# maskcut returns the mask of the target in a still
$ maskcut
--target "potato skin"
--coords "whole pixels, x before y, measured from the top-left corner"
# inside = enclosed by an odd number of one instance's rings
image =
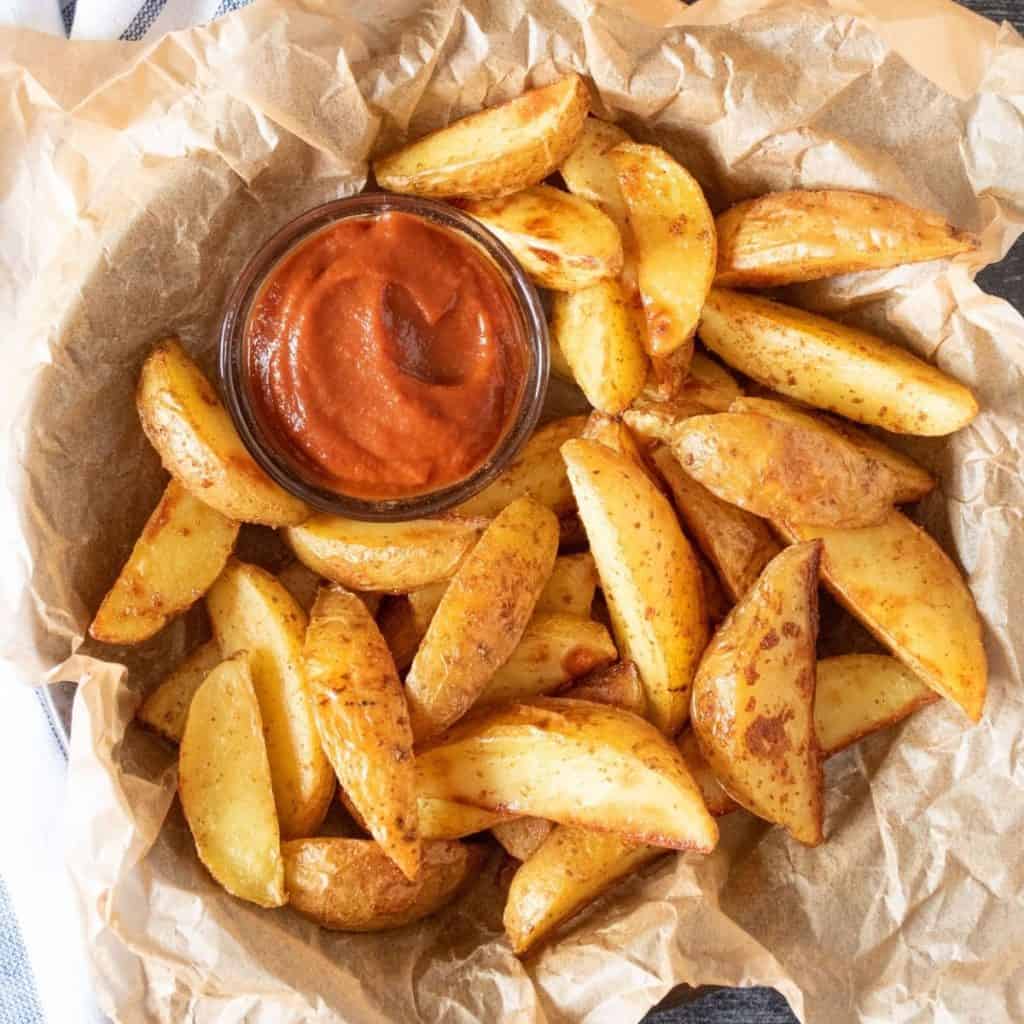
[[[136,399],[143,431],[160,456],[165,468],[202,501],[230,519],[273,526],[300,524],[311,512],[304,503],[275,484],[254,461],[244,445],[212,385],[173,337],[158,343],[143,364]]]
[[[369,932],[399,928],[437,912],[454,899],[464,884],[475,876],[486,857],[485,847],[443,840],[424,842],[421,870],[416,880],[407,879],[374,841],[369,840],[325,837],[295,840],[282,844],[285,883],[291,907],[327,930]]]
[[[391,191],[443,198],[460,196],[481,198],[502,196],[535,185],[553,173],[571,152],[582,129],[589,107],[589,95],[582,79],[573,73],[546,87],[534,89],[502,105],[466,117],[373,162],[378,186]]]
[[[977,249],[976,238],[951,226],[943,218],[884,196],[844,190],[793,190],[768,194],[738,203],[717,217],[718,257],[715,283],[720,286],[767,288],[844,274],[948,257]]]

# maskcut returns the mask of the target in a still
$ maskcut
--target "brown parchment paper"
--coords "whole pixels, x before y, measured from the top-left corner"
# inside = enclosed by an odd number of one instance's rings
[[[1009,306],[978,291],[972,275],[1001,256],[1024,227],[1024,45],[1018,36],[943,0],[703,0],[688,9],[667,0],[616,6],[585,0],[352,0],[335,2],[263,2],[212,24],[145,44],[67,43],[26,32],[0,30],[0,342],[2,354],[0,530],[8,558],[0,583],[2,653],[26,682],[77,679],[69,784],[69,857],[101,1005],[116,1021],[291,1022],[468,1021],[615,1024],[637,1020],[677,984],[775,985],[803,1019],[819,1022],[1006,1021],[1024,1019],[1024,705],[1022,699],[1024,544],[1024,322]],[[254,246],[297,211],[363,186],[367,155],[573,69],[590,76],[598,110],[674,153],[700,177],[715,207],[762,190],[833,185],[881,191],[938,211],[984,240],[978,256],[801,286],[790,298],[902,340],[975,388],[984,412],[954,439],[912,445],[943,479],[922,515],[963,566],[986,623],[992,682],[984,722],[971,729],[951,705],[934,706],[828,764],[827,845],[810,851],[747,817],[729,818],[713,857],[669,857],[611,892],[537,956],[520,964],[501,937],[497,864],[492,864],[466,899],[430,922],[383,936],[329,936],[285,910],[263,912],[225,896],[198,865],[174,798],[174,759],[130,721],[139,694],[198,637],[202,617],[187,615],[141,651],[104,651],[81,642],[86,624],[155,501],[164,477],[138,426],[132,398],[137,371],[152,341],[173,331],[210,367],[224,291]]]

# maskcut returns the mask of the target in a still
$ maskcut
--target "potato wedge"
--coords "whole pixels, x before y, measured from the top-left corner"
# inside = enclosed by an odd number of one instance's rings
[[[414,733],[418,742],[446,729],[472,706],[496,670],[509,658],[519,642],[553,566],[558,548],[558,522],[551,510],[527,496],[513,502],[495,518],[449,584],[406,677],[406,692]]]
[[[689,534],[715,569],[731,600],[736,602],[749,590],[764,568],[781,549],[767,524],[759,518],[720,499],[683,471],[676,457],[668,448],[658,447],[652,454],[652,460],[671,491],[677,509]]]
[[[220,647],[214,639],[203,644],[186,657],[147,697],[137,711],[137,718],[147,726],[174,743],[180,743],[184,730],[190,705],[194,695],[208,674],[222,662]]]
[[[815,707],[815,722],[819,745],[825,755],[829,756],[857,742],[869,734],[899,722],[915,711],[938,700],[940,696],[897,660],[884,655],[852,654],[823,659],[818,662]]]
[[[592,287],[603,279],[615,277],[622,268],[623,254],[621,238],[615,224],[593,204],[548,185],[540,184],[501,198],[464,200],[460,204],[462,210],[478,220],[510,250],[536,285],[562,292],[569,292]]]
[[[704,415],[710,411],[708,407],[687,396],[685,391],[672,398],[660,398],[651,388],[646,389],[621,416],[635,438],[647,447],[660,443],[671,444],[682,425],[690,417]]]
[[[698,786],[708,812],[715,817],[720,817],[730,813],[740,806],[725,790],[702,753],[696,736],[693,729],[688,727],[681,732],[677,738],[677,745],[691,775]]]
[[[773,287],[843,274],[948,257],[977,249],[977,240],[967,233],[956,229],[936,214],[914,208],[890,198],[860,192],[839,190],[797,190],[772,193],[736,204],[717,217],[718,253],[716,284],[733,287]]]
[[[406,595],[389,597],[382,605],[379,616],[379,627],[399,672],[405,672],[411,664],[448,585],[448,581],[440,581],[411,591]]]
[[[448,839],[457,839],[485,831],[501,822],[512,820],[514,816],[444,799],[427,797],[420,794],[418,800],[418,817],[421,840]]]
[[[640,677],[635,665],[629,661],[621,661],[595,670],[575,682],[563,695],[567,698],[591,701],[596,703],[612,705],[642,716],[646,711],[646,699]]]
[[[627,207],[619,185],[618,173],[609,153],[619,145],[631,141],[627,133],[617,125],[589,116],[585,121],[573,149],[560,168],[562,178],[571,193],[597,205],[618,227],[625,243],[629,230],[629,216]]]
[[[234,546],[240,525],[191,495],[180,483],[172,478],[143,529],[127,561],[101,604],[88,631],[93,638],[108,644],[138,644],[155,635],[174,617],[187,609],[204,594],[223,568]]]
[[[702,341],[729,365],[766,386],[795,399],[892,432],[931,436],[948,435],[968,424],[978,412],[978,405],[970,391],[951,377],[899,347],[860,330],[767,299],[715,287],[709,295],[702,314],[700,332]]]
[[[698,550],[694,551],[700,571],[705,614],[713,632],[732,608],[732,603],[725,593],[719,578],[704,556]]]
[[[419,793],[515,814],[522,814],[614,833],[636,841],[675,848],[708,851],[717,843],[717,831],[676,748],[649,723],[618,708],[565,698],[539,698],[480,710],[417,755]]]
[[[935,487],[935,478],[925,469],[908,456],[892,448],[876,437],[838,417],[824,416],[824,421],[859,449],[864,455],[887,468],[896,480],[895,503],[899,505],[915,502],[929,494]]]
[[[277,579],[289,592],[303,610],[308,615],[311,610],[323,580],[319,575],[311,570],[300,561],[294,561],[277,574]]]
[[[743,410],[690,418],[681,425],[671,447],[686,472],[722,500],[765,518],[787,518],[818,525],[857,527],[874,525],[885,518],[896,497],[896,479],[884,466],[864,456],[860,450],[822,422],[779,403],[747,399]]]
[[[666,852],[656,847],[630,844],[616,836],[568,826],[559,826],[553,830],[532,856],[519,867],[512,881],[504,913],[504,926],[513,949],[519,955],[524,955],[561,923],[581,909],[616,882],[625,878]]]
[[[581,130],[590,104],[587,89],[580,77],[572,73],[548,86],[531,90],[508,102],[466,117],[373,162],[377,185],[391,191],[438,197],[499,197],[536,184],[552,174],[572,151]]]
[[[601,667],[611,664],[619,655],[605,625],[574,615],[538,612],[530,620],[519,643],[508,659],[493,675],[485,685],[476,703],[480,706],[525,699],[556,692],[571,684],[573,680]]]
[[[570,416],[550,422],[539,428],[498,478],[482,491],[455,508],[452,514],[465,517],[494,517],[517,498],[528,496],[547,506],[560,517],[574,511],[575,504],[560,453],[561,445],[567,440],[581,435],[586,423],[585,416]]]
[[[212,385],[173,337],[157,344],[143,365],[136,398],[142,429],[162,460],[164,467],[194,495],[229,519],[278,527],[303,522],[311,514],[308,506],[272,481],[250,456]]]
[[[216,881],[235,896],[266,907],[282,906],[286,901],[280,835],[260,712],[250,675],[248,660],[243,652],[223,662],[206,676],[191,701],[179,754],[179,793],[184,814],[194,838],[198,855]]]
[[[446,906],[477,873],[486,857],[486,848],[449,841],[432,841],[423,845],[422,869],[415,880],[407,880],[377,844],[370,840],[329,837],[293,840],[282,845],[285,879],[291,907],[324,928],[337,931],[370,932],[398,928],[431,915]]]
[[[523,817],[493,825],[490,831],[509,855],[521,861],[527,860],[543,843],[552,830],[556,827],[553,823],[541,818],[531,817]]]
[[[303,648],[307,617],[291,595],[277,579],[259,567],[231,560],[205,597],[215,637],[225,658],[243,651],[248,652],[252,681],[259,704],[281,833],[286,838],[301,837],[315,832],[324,820],[334,791],[335,777],[321,744],[303,668]]]
[[[652,356],[663,357],[687,349],[692,352],[693,337],[714,273],[716,261],[715,224],[703,193],[695,179],[663,150],[654,146],[623,142],[608,154],[616,169],[637,251],[637,275],[646,318],[648,351]]]
[[[987,688],[987,667],[980,621],[972,595],[952,561],[925,531],[895,510],[880,525],[856,530],[835,529],[780,523],[775,526],[792,542],[819,539],[823,542],[822,577],[840,602],[909,668],[939,694],[959,705],[973,722],[980,720]]]
[[[421,850],[417,830],[417,797],[412,734],[404,693],[387,645],[368,610],[358,597],[335,585],[321,588],[312,610],[304,645],[304,669],[322,745],[344,791],[358,810],[368,830],[386,854],[409,879],[418,877]]]
[[[782,825],[799,841],[812,846],[822,842],[823,788],[821,757],[814,726],[818,577],[822,545],[813,542],[788,548],[776,557],[718,630],[702,660],[694,682],[692,722],[701,752],[730,795],[758,816]]]
[[[562,555],[556,558],[552,571],[539,596],[534,613],[549,612],[589,618],[598,580],[597,572],[593,557],[588,551],[576,554]]]
[[[552,336],[569,365],[575,380],[592,406],[600,411],[613,415],[620,413],[630,405],[644,387],[648,371],[648,361],[637,319],[629,308],[627,294],[618,280],[608,279],[577,291],[557,295],[553,301]]]
[[[452,577],[462,560],[482,535],[488,521],[477,518],[425,519],[391,523],[372,523],[319,514],[300,526],[285,530],[286,539],[298,558],[313,571],[350,589],[401,593]]]
[[[645,687],[650,720],[662,731],[673,735],[686,720],[693,674],[707,640],[699,568],[669,502],[637,464],[595,441],[577,440],[567,442],[562,449],[582,521],[586,529],[612,619],[619,654],[635,663]]]
[[[682,404],[701,406],[705,412],[727,412],[732,402],[742,397],[743,392],[736,380],[724,367],[700,352],[695,351],[680,363],[675,354],[656,360],[652,363],[652,372],[645,388],[645,398],[651,402],[663,401],[670,402],[674,400]]]

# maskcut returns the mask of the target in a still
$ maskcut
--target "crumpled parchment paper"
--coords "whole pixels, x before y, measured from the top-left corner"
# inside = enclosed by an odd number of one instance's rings
[[[818,1022],[1018,1020],[1024,1015],[1024,704],[1022,698],[1024,547],[1024,320],[971,283],[975,271],[1002,255],[1024,227],[1024,43],[946,0],[704,0],[687,9],[668,0],[617,6],[586,0],[352,0],[337,2],[262,2],[213,24],[142,45],[62,42],[23,31],[0,31],[0,337],[3,354],[1,537],[10,558],[0,583],[2,650],[27,682],[77,679],[70,772],[69,857],[102,1006],[116,1021],[292,1022],[479,1021],[617,1024],[637,1020],[677,984],[775,985],[802,1018]],[[224,895],[198,865],[174,798],[174,758],[130,721],[139,694],[197,638],[202,616],[187,615],[141,651],[110,651],[80,642],[89,619],[157,498],[164,477],[138,426],[132,397],[137,371],[152,342],[173,331],[211,368],[218,316],[227,286],[257,244],[299,210],[363,186],[367,156],[574,68],[591,78],[598,111],[670,150],[699,176],[715,207],[768,189],[832,186],[877,190],[940,212],[983,238],[982,252],[967,260],[858,275],[792,290],[799,302],[903,340],[976,389],[984,413],[956,438],[911,445],[943,478],[922,515],[964,567],[986,624],[992,684],[984,721],[972,729],[954,707],[940,703],[828,764],[827,845],[808,851],[755,820],[734,814],[713,857],[669,857],[612,891],[539,955],[521,964],[502,941],[496,864],[461,903],[427,923],[382,936],[330,936],[285,910],[263,912]]]

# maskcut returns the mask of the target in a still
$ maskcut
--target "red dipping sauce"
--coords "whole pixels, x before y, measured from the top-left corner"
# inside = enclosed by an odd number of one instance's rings
[[[401,498],[437,490],[466,478],[486,461],[510,427],[523,391],[529,356],[514,298],[497,268],[472,242],[443,227],[412,214],[395,211],[340,221],[316,232],[285,254],[271,271],[254,299],[245,329],[249,391],[257,418],[312,479],[330,491],[365,499]]]

